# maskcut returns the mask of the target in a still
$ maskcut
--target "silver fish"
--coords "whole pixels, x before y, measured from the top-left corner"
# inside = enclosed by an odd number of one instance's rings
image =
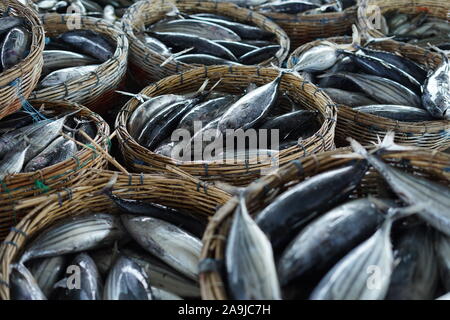
[[[432,121],[433,117],[425,110],[413,107],[408,106],[392,105],[386,105],[377,104],[373,105],[366,105],[354,108],[355,111],[366,113],[399,121],[413,122]]]
[[[34,261],[33,262],[30,268],[30,271],[33,275],[38,284],[45,296],[50,296],[57,281],[58,281],[65,271],[66,264],[67,260],[65,256],[57,256],[49,258],[45,258]]]
[[[438,49],[441,53],[442,59],[442,63],[427,79],[423,87],[422,102],[427,111],[437,119],[441,119],[450,120],[450,64],[449,59],[446,53]]]
[[[303,71],[313,72],[322,71],[326,70],[332,67],[338,60],[339,54],[335,46],[326,44],[322,44],[314,47],[308,50],[301,55],[293,68],[293,70],[298,72]]]
[[[75,142],[71,140],[68,140],[62,137],[56,139],[41,152],[27,163],[23,170],[25,172],[32,172],[48,167],[66,160],[70,158],[75,155],[77,151],[77,147]]]
[[[185,298],[196,298],[200,297],[200,292],[199,283],[187,278],[171,267],[155,257],[140,248],[126,247],[121,250],[121,252],[142,267],[150,280],[151,287],[159,288]]]
[[[365,95],[361,93],[348,91],[339,89],[331,88],[324,88],[323,90],[332,100],[338,104],[342,104],[351,107],[356,107],[366,105],[371,105],[375,104],[375,101],[369,98]]]
[[[235,299],[244,300],[277,300],[281,299],[281,292],[276,271],[272,248],[269,240],[250,216],[247,210],[244,196],[240,194],[240,206],[236,209],[235,214],[227,243],[225,255],[228,278],[228,285],[231,292],[231,296]]]
[[[79,78],[88,74],[95,71],[98,67],[98,65],[89,65],[85,66],[66,68],[62,69],[52,72],[42,79],[39,83],[39,88],[45,88],[60,85],[66,82]]]
[[[44,294],[39,287],[36,281],[28,269],[22,264],[18,263],[11,266],[10,282],[10,289],[11,299],[16,300],[48,300]]]
[[[23,147],[19,145],[17,148],[12,151],[10,156],[5,156],[0,162],[0,179],[3,180],[7,176],[11,174],[18,173],[21,171],[23,166],[25,162],[25,157],[30,147],[30,146]]]
[[[118,240],[124,237],[125,233],[121,224],[118,216],[101,213],[84,216],[78,217],[63,220],[49,228],[28,245],[20,260],[22,262],[32,259],[44,257],[50,257],[63,254],[74,253],[93,249],[109,245]]]
[[[140,244],[144,249],[156,256],[175,269],[191,279],[197,280],[198,276],[198,265],[202,244],[200,240],[176,226],[161,220],[149,217],[127,215],[123,215],[122,220],[126,228],[134,240]]]
[[[154,298],[151,288],[148,284],[147,276],[140,266],[125,256],[120,256],[114,264],[109,274],[105,284],[103,299],[108,300],[153,300]]]
[[[388,217],[381,228],[373,235],[350,252],[334,266],[320,282],[311,295],[310,300],[381,300],[385,297],[388,287],[394,264],[394,260],[392,246],[390,239],[390,234],[393,221],[393,217]]]
[[[44,65],[43,69],[42,76],[46,76],[50,73],[60,69],[82,66],[97,64],[99,61],[95,59],[88,56],[73,52],[69,51],[59,50],[44,50],[43,55],[44,61]]]
[[[21,27],[15,27],[9,31],[6,35],[2,45],[1,52],[1,63],[4,70],[8,69],[19,63],[23,59],[26,57],[30,49],[31,37],[26,29]]]

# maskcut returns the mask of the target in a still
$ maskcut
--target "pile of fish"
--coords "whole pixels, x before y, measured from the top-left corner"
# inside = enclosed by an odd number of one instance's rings
[[[114,195],[107,189],[105,191],[121,210],[121,214],[95,213],[65,219],[44,230],[26,246],[23,254],[11,268],[10,279],[10,287],[11,299],[22,300],[42,300],[46,299],[65,300],[174,300],[200,298],[200,291],[198,281],[198,265],[202,243],[200,239],[206,227],[206,221],[195,217],[191,214],[177,211],[161,205],[128,199],[124,199]]]
[[[255,8],[262,13],[269,13],[267,12],[277,13],[296,14],[313,15],[325,13],[330,12],[340,12],[352,6],[356,5],[356,1],[352,0],[274,0],[270,1],[264,1],[265,3]]]
[[[83,143],[90,143],[78,132],[82,130],[92,138],[94,138],[97,132],[95,124],[83,117],[77,116],[75,112],[56,116],[50,113],[42,112],[38,114],[24,111],[19,111],[0,120],[0,179],[3,180],[6,176],[21,172],[32,172],[40,170],[66,160],[74,156],[78,150],[78,146],[73,140],[67,139],[61,135],[61,132]]]
[[[137,36],[147,47],[161,55],[169,57],[167,59],[190,64],[215,65],[252,65],[261,63],[274,56],[282,48],[276,42],[274,34],[255,26],[238,22],[232,18],[214,14],[205,13],[187,14],[179,12],[175,8],[175,12],[168,13],[167,18],[149,26]]]
[[[400,121],[417,122],[445,119],[450,121],[450,66],[448,57],[446,53],[437,48],[433,48],[442,54],[442,63],[430,73],[422,66],[407,58],[395,53],[372,49],[367,46],[370,42],[362,47],[356,37],[351,45],[340,45],[326,41],[302,53],[296,60],[293,69],[305,78],[324,90],[336,103],[352,107],[354,110]]]
[[[32,38],[29,28],[25,19],[20,17],[11,16],[5,13],[0,19],[0,73],[13,67],[19,63],[29,55]]]
[[[411,15],[394,11],[389,11],[381,18],[381,30],[385,35],[392,36],[395,40],[405,42],[419,46],[426,47],[430,44],[435,46],[443,50],[450,50],[450,25],[448,21],[433,17],[431,17],[425,12],[421,12],[415,15]]]
[[[98,0],[94,1],[90,0],[41,0],[39,1],[33,1],[39,13],[49,13],[70,14],[75,13],[83,15],[106,19],[109,22],[113,23],[123,15],[128,7],[137,1],[131,0]],[[32,1],[30,0],[23,0],[23,2]]]
[[[68,81],[76,79],[93,72],[97,69],[99,65],[111,58],[114,54],[115,48],[111,41],[104,36],[96,32],[89,30],[73,30],[61,34],[54,38],[48,38],[47,44],[43,53],[44,64],[40,80],[36,89],[41,89],[62,84]]]
[[[389,165],[382,160],[381,154],[397,146],[393,145],[393,135],[389,134],[378,149],[369,153],[356,142],[351,142],[357,156],[348,165],[321,173],[293,186],[278,196],[252,219],[248,213],[244,192],[240,196],[240,203],[235,212],[227,242],[225,254],[227,287],[230,297],[234,299],[300,299],[329,300],[434,299],[450,291],[450,190],[448,185],[441,184]],[[384,180],[386,187],[379,187],[381,199],[370,195],[366,198],[356,198],[356,191],[370,167],[374,168]]]
[[[237,150],[226,150],[234,154],[219,153],[212,158],[202,160],[225,160],[237,157],[246,159],[261,155],[273,156],[280,150],[296,145],[298,141],[312,136],[320,127],[320,122],[317,111],[302,109],[302,103],[293,101],[287,92],[283,93],[279,85],[285,72],[281,72],[274,80],[262,86],[258,87],[251,85],[244,94],[236,95],[218,91],[214,91],[214,87],[209,90],[204,90],[207,80],[198,92],[180,95],[176,94],[167,94],[154,97],[137,107],[128,120],[128,129],[131,136],[141,145],[159,154],[171,157],[173,152],[178,155],[181,147],[183,152],[191,152],[192,156],[198,155],[195,146],[199,141],[202,154],[205,147],[205,141],[226,145],[223,140],[232,137],[240,129],[244,130],[253,129],[267,129],[268,138],[274,130],[278,130],[279,141],[277,145],[260,140],[257,146],[237,146]],[[173,135],[183,129],[180,135],[188,141],[179,141],[179,137]]]

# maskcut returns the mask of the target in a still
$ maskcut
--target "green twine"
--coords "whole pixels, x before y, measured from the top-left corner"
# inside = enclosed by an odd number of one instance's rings
[[[51,188],[43,183],[42,181],[38,180],[36,180],[35,183],[35,187],[40,190],[44,193],[49,192]]]

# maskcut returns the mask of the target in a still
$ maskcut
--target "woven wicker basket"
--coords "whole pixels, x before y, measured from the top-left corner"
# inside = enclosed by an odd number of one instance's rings
[[[75,29],[85,29],[94,31],[106,36],[112,40],[116,45],[116,49],[113,56],[108,60],[99,66],[96,71],[82,77],[69,81],[61,85],[45,88],[32,92],[30,98],[51,101],[58,101],[65,100],[79,103],[87,107],[96,112],[101,113],[109,108],[111,104],[117,97],[115,90],[119,85],[126,74],[128,49],[128,41],[124,33],[118,28],[101,19],[74,15],[45,14],[40,16],[48,37],[52,37],[67,31]]]
[[[23,215],[23,211],[14,211],[14,205],[20,200],[32,198],[44,193],[47,194],[53,193],[59,189],[71,186],[84,180],[90,168],[94,168],[98,169],[106,167],[107,161],[93,148],[83,148],[72,158],[35,172],[21,173],[10,175],[0,181],[0,239],[4,238],[12,225],[16,224]],[[102,118],[88,109],[80,106],[74,103],[62,102],[32,101],[31,103],[37,108],[43,107],[47,110],[56,110],[60,112],[75,110],[80,109],[78,115],[90,120],[96,124],[97,130],[97,134],[94,141],[107,151],[109,140],[109,128]]]
[[[340,36],[351,32],[351,26],[355,23],[357,16],[357,10],[355,6],[348,8],[341,12],[331,13],[326,13],[315,15],[311,15],[297,14],[297,15],[281,13],[261,13],[275,22],[286,32],[291,42],[291,46],[292,50],[303,44],[320,38],[324,38],[332,36]]]
[[[191,161],[180,161],[156,154],[137,143],[130,135],[127,130],[127,122],[133,111],[141,104],[137,99],[133,98],[126,104],[117,117],[116,124],[121,151],[129,167],[135,172],[164,172],[166,165],[174,165],[194,176],[207,180],[220,180],[236,185],[246,185],[261,175],[261,169],[271,167],[269,163],[254,164],[241,161],[234,163]],[[216,89],[223,92],[238,93],[243,91],[250,83],[254,83],[258,86],[268,83],[278,76],[278,71],[272,68],[261,68],[249,66],[238,67],[218,66],[202,67],[166,78],[144,89],[141,93],[150,97],[170,93],[179,93],[196,91],[207,78],[210,85],[222,80]],[[335,106],[326,95],[318,91],[316,87],[291,74],[286,74],[281,80],[281,90],[287,92],[294,101],[302,104],[305,108],[318,111],[322,126],[313,136],[304,140],[301,146],[296,146],[280,151],[279,160],[280,165],[306,155],[333,149],[334,145],[334,134],[336,114]]]
[[[337,149],[337,150],[314,155],[286,165],[273,174],[262,178],[247,187],[247,203],[251,214],[255,214],[268,205],[275,197],[294,185],[314,175],[343,166],[348,163],[351,159],[336,158],[335,156],[351,153],[350,149]],[[449,170],[450,155],[444,153],[422,149],[417,151],[387,153],[383,158],[391,164],[403,168],[407,167],[410,171],[418,173],[450,186],[450,174]],[[235,197],[225,205],[221,207],[210,221],[203,238],[203,247],[201,260],[208,259],[209,262],[215,261],[217,266],[223,266],[226,243],[232,219],[238,199]],[[217,271],[210,270],[200,274],[200,281],[202,298],[210,300],[222,300],[228,298],[223,274]],[[357,191],[359,195],[371,194],[376,195],[376,182],[381,180],[378,174],[371,169]]]
[[[19,207],[29,209],[28,213],[10,232],[0,249],[0,299],[6,300],[10,299],[9,289],[7,285],[10,265],[19,255],[28,241],[42,230],[61,219],[85,213],[100,212],[116,212],[117,208],[105,195],[99,195],[99,191],[108,183],[115,173],[107,171],[96,171],[87,184],[68,189],[61,190],[58,194],[20,202]],[[213,215],[217,207],[228,201],[230,197],[227,193],[185,175],[181,176],[173,174],[169,175],[130,175],[120,174],[114,187],[114,194],[125,198],[139,199],[165,205],[179,209],[188,209],[199,216],[206,217]]]
[[[20,109],[23,103],[28,97],[36,85],[41,74],[43,62],[42,52],[44,48],[45,42],[44,30],[42,24],[34,11],[24,6],[17,1],[2,1],[0,4],[0,13],[3,13],[9,9],[10,15],[14,16],[23,17],[26,21],[30,28],[32,40],[29,55],[15,66],[0,73],[0,119]]]
[[[164,18],[165,14],[173,9],[173,2],[181,12],[188,13],[213,13],[231,17],[243,23],[251,23],[263,29],[271,32],[275,34],[281,47],[276,56],[260,64],[261,65],[268,66],[272,63],[280,66],[287,56],[290,48],[290,42],[288,37],[284,31],[277,25],[270,20],[257,13],[230,3],[216,2],[207,2],[183,0],[176,1],[162,0],[143,0],[136,3],[128,9],[122,20],[124,29],[130,41],[130,73],[143,87],[153,82],[174,74],[180,73],[199,66],[199,65],[181,63],[172,61],[161,67],[159,66],[169,57],[164,57],[150,49],[136,37],[135,32],[143,29],[146,25],[154,23]]]
[[[372,16],[378,12],[384,15],[386,12],[395,11],[408,14],[417,14],[425,11],[429,16],[441,19],[445,21],[449,22],[450,18],[449,14],[450,10],[450,2],[445,0],[427,0],[423,1],[419,0],[398,0],[394,1],[386,0],[362,0],[358,9],[358,16],[357,23],[360,30],[365,34],[367,33],[374,38],[386,37],[380,30],[376,28],[372,22]]]
[[[444,150],[450,147],[450,121],[441,120],[421,122],[401,122],[369,114],[358,112],[347,106],[338,106],[338,121],[336,129],[336,138],[339,142],[343,142],[347,137],[351,137],[366,144],[377,141],[379,136],[384,136],[387,131],[395,131],[396,135],[396,141],[401,144],[410,145],[440,150]],[[441,61],[440,55],[419,47],[404,43],[389,40],[371,45],[369,47],[390,52],[394,52],[432,69],[439,65]],[[293,52],[288,61],[288,67],[293,67],[293,61],[300,55],[307,50],[317,45],[321,41],[314,41],[300,47]],[[351,39],[346,37],[327,38],[328,41],[339,43],[351,43]]]

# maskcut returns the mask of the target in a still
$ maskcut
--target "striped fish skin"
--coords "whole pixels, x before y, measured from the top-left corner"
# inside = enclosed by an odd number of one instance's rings
[[[56,257],[46,258],[40,259],[32,262],[30,270],[38,284],[45,296],[50,297],[54,286],[64,273],[67,261],[66,256],[54,256]]]
[[[196,282],[186,277],[165,263],[146,252],[142,248],[126,247],[120,251],[126,256],[141,266],[146,273],[151,282],[151,286],[160,289],[164,290],[185,298],[196,298],[200,297],[200,290],[198,282]]]
[[[388,300],[432,300],[435,296],[439,280],[438,271],[438,266],[434,246],[434,237],[433,231],[423,224],[415,227],[407,229],[394,247],[396,254],[396,259],[400,260],[399,264],[394,268],[386,298]]]
[[[372,114],[378,116],[400,121],[413,122],[433,121],[435,119],[425,110],[409,106],[391,105],[386,105],[376,104],[374,105],[367,105],[354,108],[353,109],[360,112]]]
[[[43,71],[41,76],[45,76],[52,72],[57,70],[71,67],[91,65],[94,64],[99,64],[99,61],[95,59],[88,56],[70,51],[60,50],[44,50],[43,55],[44,60],[44,64]]]
[[[56,139],[35,157],[29,161],[22,171],[27,172],[31,172],[39,170],[53,165],[66,160],[74,156],[77,151],[77,147],[75,142],[71,140],[66,139],[62,136]]]
[[[247,212],[244,195],[240,195],[240,206],[236,209],[226,248],[226,265],[228,277],[228,286],[233,298],[239,300],[277,300],[281,299],[281,293],[275,266],[272,249],[270,242],[266,236],[260,229]]]
[[[113,244],[116,241],[121,239],[126,235],[118,216],[102,213],[88,215],[72,218],[61,221],[40,234],[26,249],[20,260],[22,262],[37,258],[50,257],[63,254],[74,253],[94,249]]]
[[[437,234],[436,241],[435,245],[438,259],[440,275],[441,281],[444,287],[448,291],[450,291],[450,239],[448,236],[441,234]]]
[[[310,220],[320,214],[324,213],[348,198],[351,193],[360,183],[368,168],[367,161],[357,161],[351,165],[322,173],[310,178],[303,182],[298,184],[277,197],[274,201],[259,213],[256,219],[257,224],[266,234],[271,241],[274,250],[276,255],[280,254],[285,247],[305,225]],[[317,190],[327,190],[327,192],[317,192]],[[302,206],[297,205],[301,202]]]
[[[184,275],[195,281],[198,279],[198,266],[202,245],[201,240],[190,234],[177,226],[156,218],[142,216],[122,215],[122,220],[125,227],[133,239],[142,246],[145,250],[158,257],[163,261]]]
[[[333,267],[321,281],[311,295],[310,300],[381,300],[385,297],[389,284],[393,269],[394,261],[392,246],[390,239],[390,235],[393,219],[389,216],[382,227],[372,236],[351,251]]]
[[[288,285],[291,281],[295,281],[314,274],[322,273],[322,275],[332,267],[344,256],[351,250],[372,235],[378,228],[384,220],[384,215],[378,211],[371,201],[367,198],[363,198],[346,203],[333,209],[312,222],[303,230],[298,235],[289,245],[283,253],[278,262],[278,272],[282,285]]]
[[[0,179],[4,179],[7,176],[11,174],[19,173],[22,169],[25,162],[25,158],[30,146],[24,147],[19,144],[16,148],[11,151],[12,155],[3,157],[5,158],[0,161]]]
[[[11,266],[10,281],[10,292],[12,300],[48,300],[44,294],[39,287],[36,281],[28,269],[22,264],[18,263]]]
[[[120,256],[114,264],[109,274],[105,284],[103,298],[105,300],[153,300],[154,296],[148,283],[149,281],[145,273],[139,265],[128,258],[124,256]]]
[[[352,107],[356,107],[375,104],[374,101],[363,94],[356,92],[347,91],[339,89],[331,88],[324,88],[323,90],[334,102]]]
[[[450,236],[450,189],[440,184],[418,176],[416,176],[393,167],[386,163],[378,156],[374,154],[369,154],[354,142],[352,142],[352,145],[358,153],[362,154],[381,175],[400,199],[410,206],[424,206],[424,209],[417,213],[420,217],[438,230]]]

